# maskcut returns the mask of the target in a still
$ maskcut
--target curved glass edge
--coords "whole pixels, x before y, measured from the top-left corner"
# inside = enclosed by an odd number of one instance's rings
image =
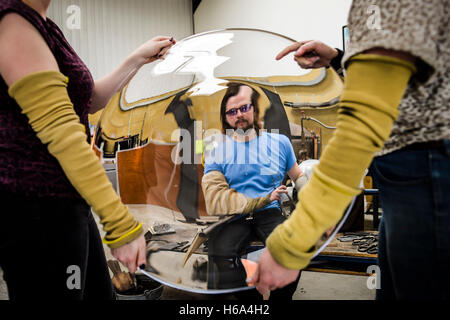
[[[185,291],[193,293],[204,294],[223,294],[232,293],[240,291],[244,291],[256,288],[255,286],[240,287],[236,288],[220,289],[205,289],[193,288],[185,286],[178,285],[172,282],[166,281],[156,276],[149,272],[148,272],[144,269],[138,268],[139,271],[150,278],[161,283],[162,284],[176,289]]]
[[[345,222],[348,216],[352,210],[357,197],[355,195],[352,200],[351,204],[348,206],[347,210],[341,219],[337,226],[332,233],[328,238],[315,253],[311,259],[315,258],[318,255],[323,251],[334,238],[341,228]]]

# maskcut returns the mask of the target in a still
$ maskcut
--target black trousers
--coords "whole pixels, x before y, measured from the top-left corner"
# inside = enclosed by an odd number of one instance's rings
[[[240,259],[242,255],[248,248],[252,241],[261,241],[264,243],[275,227],[284,222],[286,218],[282,214],[280,210],[275,208],[271,208],[254,214],[252,219],[247,219],[250,215],[241,215],[218,227],[210,235],[208,239],[208,258],[209,262],[208,275],[208,287],[211,289],[218,289],[246,287],[246,274],[245,269]],[[290,300],[296,290],[300,276],[300,274],[296,281],[282,288],[272,291],[269,300]],[[255,289],[238,292],[235,294],[238,299],[262,299],[262,296]]]
[[[1,194],[0,199],[3,207],[0,226],[0,265],[4,273],[4,278],[8,287],[8,293],[11,300],[49,299],[56,300],[73,300],[92,299],[109,300],[115,297],[99,232],[89,207],[82,199],[27,198],[12,194]]]

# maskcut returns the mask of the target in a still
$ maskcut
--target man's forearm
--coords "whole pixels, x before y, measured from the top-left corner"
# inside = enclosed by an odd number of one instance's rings
[[[229,186],[224,175],[218,171],[211,171],[204,176],[202,180],[202,186],[205,199],[206,208],[209,215],[221,215],[245,213],[251,213],[256,209],[264,207],[270,203],[270,194],[264,197],[253,198],[249,198],[230,187]]]

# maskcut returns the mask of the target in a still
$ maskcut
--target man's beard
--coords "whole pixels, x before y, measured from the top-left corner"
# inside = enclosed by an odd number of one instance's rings
[[[249,130],[254,128],[254,124],[253,123],[249,123],[246,119],[241,119],[236,122],[234,127],[233,128],[236,132],[237,133],[241,135],[244,135],[249,133]],[[246,122],[247,124],[248,125],[242,128],[238,128],[237,125],[240,122]]]

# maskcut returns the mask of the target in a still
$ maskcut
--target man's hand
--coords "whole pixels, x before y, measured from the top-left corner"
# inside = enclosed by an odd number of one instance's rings
[[[112,249],[111,250],[112,255],[124,265],[127,267],[130,273],[134,273],[137,269],[137,267],[146,264],[146,245],[144,235],[142,235],[134,240],[120,247]]]
[[[300,271],[296,270],[288,269],[282,266],[277,262],[274,259],[267,248],[265,248],[260,256],[258,264],[257,269],[253,277],[247,280],[250,286],[255,284],[257,289],[261,295],[266,296],[269,292],[274,290],[278,288],[281,288],[296,280],[298,276]]]
[[[307,41],[297,42],[289,46],[284,49],[276,56],[276,60],[279,60],[291,52],[295,51],[294,58],[300,67],[305,69],[325,67],[329,66],[332,59],[338,55],[338,51],[335,49],[317,40],[309,40]]]
[[[276,189],[272,192],[270,197],[270,201],[281,200],[281,198],[280,194],[284,193],[287,194],[288,192],[286,186],[282,185]]]

